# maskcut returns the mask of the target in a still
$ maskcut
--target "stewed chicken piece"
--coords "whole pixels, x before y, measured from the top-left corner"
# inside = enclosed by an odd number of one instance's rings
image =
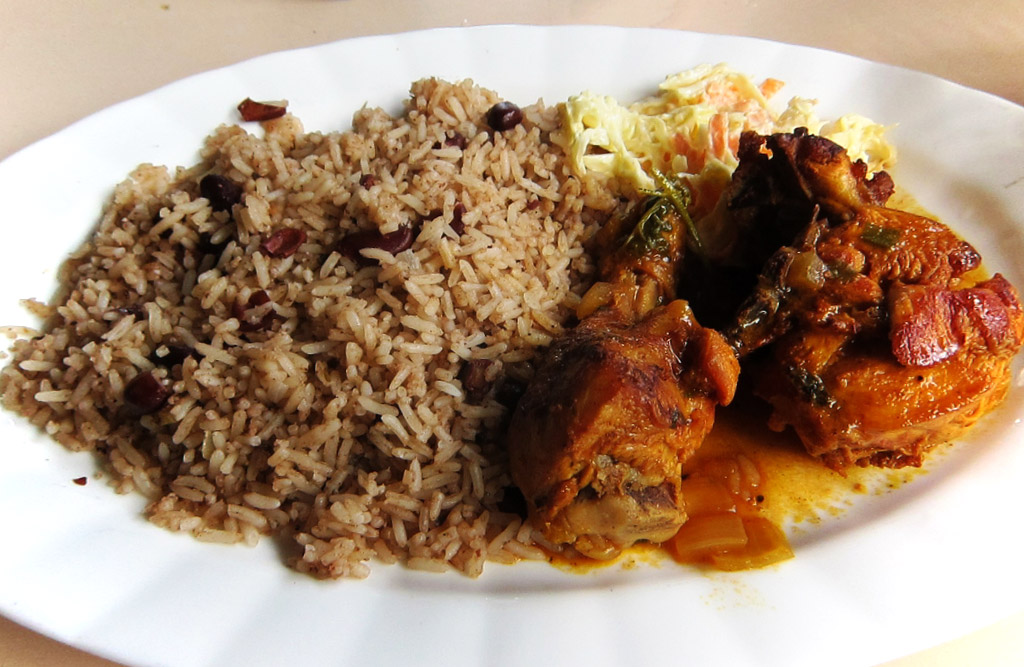
[[[822,138],[799,133],[767,136],[744,135],[740,163],[729,195],[737,224],[766,224],[761,233],[780,232],[802,214],[808,219],[797,238],[768,258],[756,289],[727,335],[743,358],[767,344],[764,358],[754,359],[744,368],[756,375],[756,391],[774,406],[770,425],[778,429],[793,426],[809,452],[837,470],[851,464],[895,467],[921,464],[921,455],[931,446],[955,438],[1004,398],[1010,379],[1010,362],[1024,341],[1024,314],[1017,292],[1000,274],[984,281],[977,275],[981,258],[975,249],[938,221],[880,205],[891,189],[885,177],[873,184],[838,146]]]
[[[719,333],[699,326],[686,302],[674,299],[676,270],[688,232],[679,212],[667,197],[652,197],[632,215],[615,220],[603,229],[597,248],[601,281],[592,286],[579,307],[580,324],[551,345],[512,417],[508,438],[512,476],[526,498],[532,521],[552,543],[572,545],[580,554],[595,558],[611,558],[637,541],[661,542],[675,534],[686,518],[680,491],[682,463],[697,449],[713,425],[715,405],[731,402],[739,370],[735,354]],[[681,193],[671,184],[665,183],[678,199]]]

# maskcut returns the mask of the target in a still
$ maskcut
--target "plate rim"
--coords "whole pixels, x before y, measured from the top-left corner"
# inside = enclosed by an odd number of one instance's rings
[[[389,34],[360,36],[263,54],[193,74],[116,103],[82,118],[32,144],[16,151],[0,163],[0,171],[9,163],[25,159],[17,157],[31,151],[42,144],[57,141],[97,118],[108,115],[112,109],[128,107],[159,93],[190,85],[217,72],[230,72],[241,66],[297,53],[318,51],[341,44],[356,45],[372,41],[408,39],[412,35],[426,36],[441,33],[491,32],[511,30],[516,31],[538,31],[546,34],[562,32],[567,29],[594,32],[612,31],[634,33],[654,32],[703,38],[711,38],[780,46],[784,48],[835,55],[874,67],[886,68],[916,77],[925,77],[973,95],[982,95],[996,103],[1006,105],[1015,113],[1024,112],[1024,108],[1002,97],[933,75],[890,64],[877,62],[860,57],[819,48],[782,42],[756,37],[714,34],[664,28],[625,27],[581,24],[549,25],[496,24],[479,26],[433,28]],[[48,636],[56,636],[50,628],[38,629],[12,612],[5,599],[0,596],[0,612],[17,623]],[[87,651],[121,660],[126,656],[104,651],[102,647],[94,647],[85,643]],[[69,635],[70,639],[60,639],[73,645],[75,638]],[[201,137],[197,137],[196,146],[201,142]],[[381,564],[373,569],[382,569]],[[110,493],[105,486],[103,492]]]

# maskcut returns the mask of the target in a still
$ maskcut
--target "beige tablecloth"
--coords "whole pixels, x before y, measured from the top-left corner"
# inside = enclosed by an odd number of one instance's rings
[[[935,0],[525,0],[489,3],[485,0],[95,0],[84,2],[61,0],[0,0],[0,159],[95,111],[188,75],[274,51],[323,43],[343,38],[433,27],[509,23],[540,24],[595,24],[671,28],[757,37],[825,48],[932,73],[1024,104],[1024,3],[1019,0]],[[899,666],[1024,665],[1024,613],[986,629],[892,663]],[[38,635],[0,616],[0,666],[53,665],[106,665],[111,663]],[[60,603],[59,591],[39,592]],[[15,548],[10,535],[3,548]]]

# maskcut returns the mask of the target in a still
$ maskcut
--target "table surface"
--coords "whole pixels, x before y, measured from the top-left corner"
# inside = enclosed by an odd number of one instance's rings
[[[825,48],[934,74],[1024,104],[1024,74],[1019,66],[1024,54],[1024,3],[1014,0],[968,3],[961,0],[827,0],[545,0],[520,0],[514,3],[465,0],[139,0],[132,1],[0,0],[0,87],[4,99],[0,107],[0,160],[93,112],[181,78],[266,53],[353,37],[436,27],[510,23],[533,24],[593,24],[669,28],[754,37]],[[889,663],[887,667],[1024,664],[1024,612],[972,634]],[[42,636],[0,616],[0,666],[43,665],[95,666],[113,664]]]

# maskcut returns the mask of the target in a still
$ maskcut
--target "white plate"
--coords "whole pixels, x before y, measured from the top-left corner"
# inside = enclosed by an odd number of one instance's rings
[[[151,526],[140,517],[141,499],[116,495],[99,482],[77,487],[71,480],[94,471],[89,455],[68,453],[6,413],[0,419],[5,462],[0,468],[0,509],[5,535],[0,555],[0,613],[61,640],[128,663],[169,665],[292,664],[648,664],[867,665],[906,654],[979,628],[1024,609],[1024,569],[1020,568],[1019,485],[1024,476],[1024,407],[1019,358],[1010,398],[928,475],[890,495],[864,498],[849,512],[795,538],[796,559],[766,571],[705,575],[669,564],[578,575],[541,565],[489,566],[479,581],[377,565],[368,581],[317,582],[286,570],[269,539],[255,549],[205,545]],[[932,77],[817,50],[741,38],[601,27],[492,27],[439,30],[353,40],[268,56],[193,77],[100,112],[0,163],[0,217],[5,235],[0,266],[0,323],[32,323],[17,301],[51,295],[55,266],[86,235],[110,189],[138,163],[191,164],[203,137],[243,98],[286,99],[309,129],[345,129],[354,110],[366,102],[397,112],[411,81],[427,75],[473,79],[520,103],[561,100],[586,88],[627,100],[649,93],[666,74],[703,62],[725,61],[757,77],[776,76],[789,82],[784,94],[819,97],[823,118],[854,111],[898,127],[891,135],[902,152],[895,179],[977,245],[991,270],[1003,271],[1016,286],[1024,285],[1024,227],[1018,217],[1024,209],[1024,108]]]

